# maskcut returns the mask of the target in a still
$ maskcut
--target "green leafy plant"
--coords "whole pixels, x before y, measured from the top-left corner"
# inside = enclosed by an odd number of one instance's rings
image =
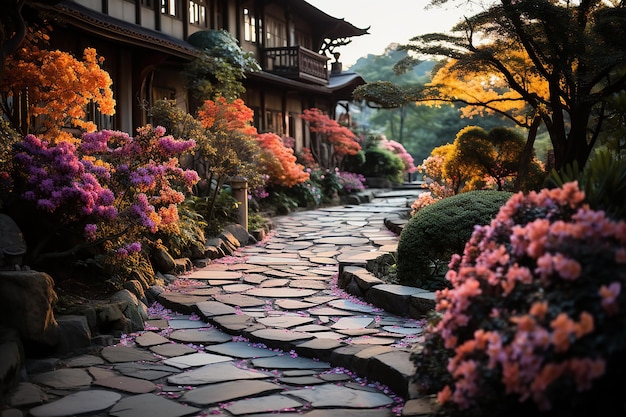
[[[582,172],[577,162],[567,165],[559,172],[552,170],[548,183],[553,185],[560,186],[567,182],[578,181],[580,187],[585,193],[586,200],[592,208],[604,211],[613,218],[626,219],[626,160],[620,159],[615,152],[605,149],[599,149],[589,159]]]
[[[268,227],[268,220],[260,214],[258,213],[251,213],[248,217],[248,228],[250,231],[259,230],[266,230]]]
[[[403,175],[405,168],[404,162],[402,160],[399,156],[388,150],[377,148],[369,148],[364,151],[365,162],[360,166],[352,168],[353,171],[361,174],[365,177],[378,177],[387,179],[394,183],[401,183],[403,180]]]
[[[205,234],[208,224],[203,217],[197,210],[196,204],[198,199],[190,197],[178,206],[178,221],[177,228],[169,230],[165,233],[160,233],[160,238],[170,254],[175,258],[190,257],[195,253],[199,254],[203,253],[206,241]]]
[[[449,285],[444,277],[447,270],[447,265],[452,255],[461,252],[469,239],[476,225],[488,224],[497,213],[500,208],[510,197],[511,193],[492,190],[477,190],[445,198],[423,208],[411,219],[402,231],[398,245],[398,252],[397,275],[400,282],[406,285],[410,285],[432,290],[444,288]]]
[[[233,101],[246,91],[241,81],[247,72],[259,71],[260,67],[254,58],[253,54],[242,50],[237,41],[229,32],[222,30],[207,30],[196,32],[188,37],[188,42],[201,49],[200,55],[186,67],[188,85],[195,97],[201,100],[215,99],[218,95]]]

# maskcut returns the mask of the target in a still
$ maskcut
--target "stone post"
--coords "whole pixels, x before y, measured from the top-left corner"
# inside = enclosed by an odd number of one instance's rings
[[[239,224],[243,227],[248,231],[248,200],[247,189],[248,191],[247,179],[241,176],[236,176],[230,179],[230,183],[232,191],[232,196],[240,203],[238,209],[238,214]]]

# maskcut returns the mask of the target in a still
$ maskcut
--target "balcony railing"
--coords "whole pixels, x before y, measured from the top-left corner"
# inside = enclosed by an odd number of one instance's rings
[[[299,46],[292,47],[272,48],[265,48],[263,56],[264,70],[271,73],[292,79],[311,82],[323,85],[328,83],[328,69],[327,62],[329,58],[325,56]]]

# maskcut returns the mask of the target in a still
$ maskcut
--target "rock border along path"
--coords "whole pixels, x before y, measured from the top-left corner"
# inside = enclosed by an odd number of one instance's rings
[[[398,237],[384,226],[384,220],[398,215],[415,196],[404,197],[398,193],[386,193],[366,204],[298,212],[274,219],[275,229],[270,238],[256,245],[242,247],[234,255],[212,263],[185,276],[159,296],[160,305],[152,306],[154,318],[148,321],[146,331],[121,338],[119,343],[90,354],[52,362],[51,370],[29,374],[29,382],[22,383],[7,401],[15,409],[3,411],[2,416],[23,412],[36,417],[68,416],[78,414],[101,416],[146,417],[201,415],[264,417],[269,415],[319,417],[375,417],[420,415],[432,410],[431,398],[417,398],[409,380],[415,369],[409,358],[411,349],[422,341],[420,321],[405,316],[417,316],[433,306],[434,295],[423,291],[382,283],[364,269],[365,261],[395,250]]]

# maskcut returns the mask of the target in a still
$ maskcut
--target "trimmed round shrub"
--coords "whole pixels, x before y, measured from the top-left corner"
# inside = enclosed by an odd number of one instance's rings
[[[436,312],[426,328],[423,349],[411,355],[416,367],[415,381],[423,394],[436,393],[442,414],[457,416],[557,417],[594,415],[623,416],[626,405],[624,382],[626,378],[626,275],[626,222],[610,220],[604,212],[591,210],[576,183],[571,181],[556,189],[514,195],[502,208],[489,225],[477,227],[462,254],[453,256],[447,278],[452,286],[437,292]]]
[[[364,152],[365,160],[361,166],[357,168],[354,168],[354,172],[359,173],[366,177],[378,177],[387,179],[395,183],[400,183],[403,181],[404,165],[403,161],[399,156],[388,150],[377,148],[369,148]]]
[[[421,209],[415,216],[411,218],[401,234],[398,245],[397,278],[401,284],[415,286],[431,290],[441,289],[448,286],[445,276],[447,266],[453,254],[462,252],[465,244],[470,238],[475,226],[488,224],[495,216],[500,208],[511,197],[512,193],[492,190],[477,190],[445,198]]]

